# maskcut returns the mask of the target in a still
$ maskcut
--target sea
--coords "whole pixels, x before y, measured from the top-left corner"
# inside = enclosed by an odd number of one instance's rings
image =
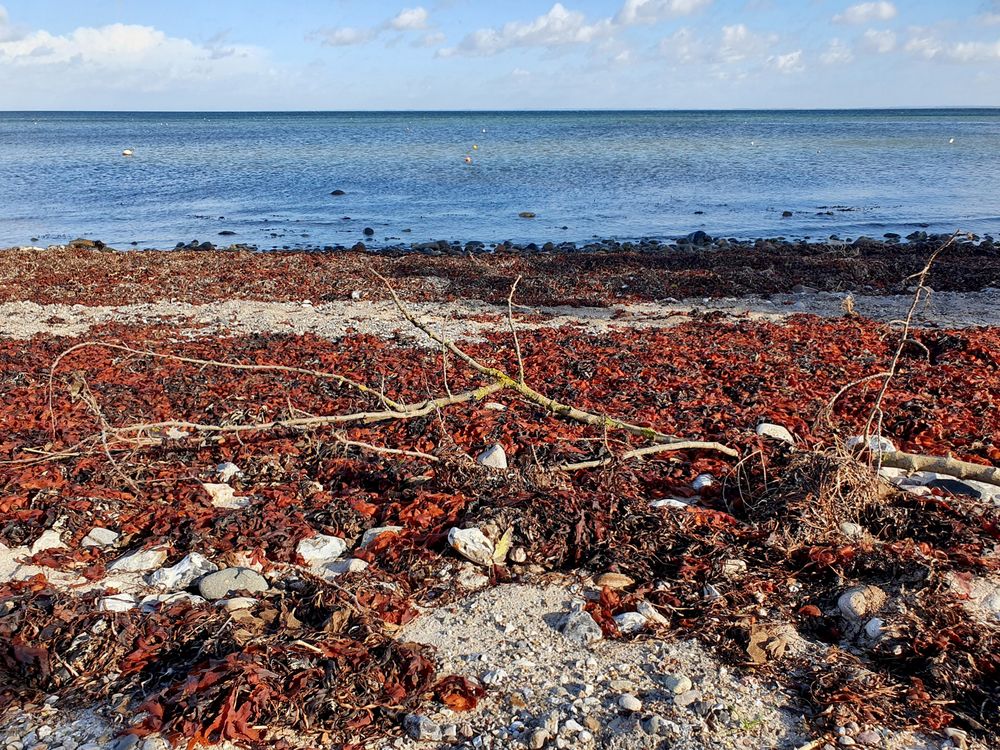
[[[780,237],[816,240],[959,230],[1000,237],[1000,109],[789,111],[330,112],[301,113],[0,112],[0,246],[59,244],[83,236],[114,246],[168,249],[193,241],[252,245],[261,249],[351,246],[360,241],[373,248],[440,240],[528,243],[654,239],[671,240],[697,230],[728,238]]]

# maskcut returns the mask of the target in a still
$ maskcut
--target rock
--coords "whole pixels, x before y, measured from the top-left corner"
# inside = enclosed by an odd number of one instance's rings
[[[249,497],[235,496],[234,491],[230,485],[222,483],[203,483],[202,485],[211,498],[211,504],[216,507],[227,509],[241,509],[247,507],[250,503]]]
[[[847,619],[855,622],[859,621],[867,614],[876,612],[882,608],[887,598],[885,593],[877,587],[868,585],[849,589],[839,597],[837,605],[842,615]]]
[[[346,195],[345,191],[341,189],[336,189],[332,191],[331,191],[330,195],[333,196],[337,197]]]
[[[135,597],[129,594],[116,594],[101,598],[98,602],[98,610],[102,612],[124,612],[136,608],[136,601]]]
[[[30,547],[27,553],[32,556],[46,550],[64,548],[67,546],[62,542],[60,532],[54,529],[46,529]]]
[[[633,695],[627,693],[620,695],[617,701],[619,707],[629,712],[634,713],[641,711],[642,707],[642,702]]]
[[[428,718],[418,714],[408,714],[404,720],[404,729],[411,738],[419,742],[439,742],[442,738],[442,732],[439,726]]]
[[[690,244],[698,246],[702,246],[712,243],[712,238],[707,233],[701,230],[698,230],[687,235],[686,240]]]
[[[234,478],[242,475],[242,472],[236,464],[227,461],[219,464],[215,467],[215,472],[220,482],[227,483]]]
[[[839,527],[842,533],[847,537],[851,539],[859,539],[863,537],[864,533],[864,528],[858,524],[851,522],[842,522]]]
[[[788,210],[784,210],[782,213],[782,217],[785,218],[789,218],[793,216],[793,212]]]
[[[484,566],[489,566],[493,565],[494,543],[484,535],[482,531],[477,528],[462,529],[454,527],[449,531],[448,538],[449,545],[463,557],[472,562]]]
[[[149,578],[149,584],[159,587],[169,590],[185,589],[202,576],[219,570],[218,566],[199,553],[194,552],[187,555],[177,563],[170,567],[161,568],[152,573]]]
[[[622,634],[634,634],[643,630],[648,624],[647,618],[643,615],[637,612],[625,612],[613,617],[617,627]]]
[[[844,735],[838,738],[838,744],[842,746],[853,746],[857,744],[854,739],[848,735]]]
[[[481,453],[476,459],[478,464],[482,466],[499,469],[508,469],[508,464],[506,454],[502,446],[497,443]]]
[[[884,633],[884,620],[877,618],[871,618],[865,625],[864,630],[867,637],[872,640],[876,640]]]
[[[690,689],[675,696],[674,700],[674,704],[679,707],[687,707],[700,701],[702,697],[701,691],[697,689]]]
[[[547,729],[543,728],[534,729],[528,738],[527,745],[530,750],[542,750],[545,746],[551,736]]]
[[[315,536],[303,539],[297,545],[296,552],[305,562],[310,567],[320,567],[328,565],[341,557],[348,548],[347,542],[343,538],[319,534]]]
[[[68,247],[79,249],[98,249],[104,246],[102,242],[83,238],[77,238],[68,243]]]
[[[595,584],[599,587],[607,587],[613,589],[623,589],[628,587],[634,585],[635,581],[631,578],[622,574],[613,572],[609,572],[601,575],[595,580]]]
[[[369,529],[364,532],[359,546],[362,550],[367,547],[375,541],[380,536],[387,533],[395,533],[403,531],[404,527],[398,526],[382,526]]]
[[[149,736],[144,739],[141,744],[139,750],[172,750],[172,745],[165,738],[158,736]]]
[[[891,441],[883,437],[874,436],[869,439],[868,448],[873,452],[886,453],[895,452],[896,448]],[[861,436],[854,436],[849,438],[846,444],[848,449],[853,449],[864,444],[864,438]]]
[[[691,679],[687,676],[683,674],[666,674],[663,681],[665,689],[676,695],[684,693],[692,689],[693,685]]]
[[[258,573],[248,568],[234,567],[212,573],[202,578],[199,584],[199,592],[205,599],[216,600],[231,597],[239,592],[261,593],[269,588],[268,582]]]
[[[362,299],[364,295],[364,292],[360,290],[353,290],[351,293],[351,298],[354,302]]]
[[[146,572],[161,567],[167,558],[167,550],[163,547],[152,548],[134,551],[119,558],[110,564],[107,569],[110,572]]]
[[[509,559],[516,564],[524,564],[527,560],[527,551],[522,547],[515,547],[510,551]]]
[[[641,600],[636,606],[638,613],[642,615],[652,623],[660,625],[669,625],[670,621],[657,610],[656,607],[646,600]]]
[[[367,561],[352,557],[345,560],[341,560],[335,561],[323,567],[319,574],[325,577],[335,577],[347,573],[352,573],[361,572],[367,569],[370,565]]]
[[[232,236],[236,235],[236,232],[231,230],[223,230],[218,233],[219,236]]]
[[[590,613],[585,610],[582,603],[578,603],[573,607],[564,620],[560,629],[563,635],[572,642],[582,646],[587,646],[604,638],[601,629]]]
[[[690,503],[678,498],[664,498],[650,502],[650,507],[655,508],[661,508],[666,507],[676,509],[684,509],[690,506]]]
[[[374,229],[370,227],[365,227],[363,230],[363,234],[367,237],[371,237],[375,234]]]
[[[118,533],[108,529],[100,527],[95,527],[81,540],[81,545],[85,547],[108,547],[114,544],[120,537]]]
[[[527,219],[531,219],[536,218],[536,214],[533,212],[527,211],[523,211],[518,214],[519,218]]]
[[[216,602],[216,605],[220,606],[228,612],[232,612],[249,609],[256,605],[258,600],[251,597],[234,597],[227,599],[223,599]]]
[[[868,746],[878,746],[882,744],[882,736],[877,732],[871,730],[867,730],[856,735],[855,739],[860,744]]]
[[[692,483],[692,488],[699,493],[703,490],[711,486],[715,483],[715,479],[713,475],[706,473],[697,476]]]
[[[795,440],[792,434],[785,427],[771,423],[764,422],[757,425],[755,433],[759,436],[764,437],[791,445],[795,445]]]

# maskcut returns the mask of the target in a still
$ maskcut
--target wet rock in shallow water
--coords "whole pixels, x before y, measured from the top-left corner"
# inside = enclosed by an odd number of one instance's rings
[[[692,245],[701,246],[709,244],[712,242],[712,237],[702,230],[698,230],[687,235],[686,241]]]
[[[374,229],[370,227],[365,227],[363,230],[363,234],[368,237],[372,237],[375,233]]]
[[[341,189],[336,189],[332,191],[331,191],[330,195],[333,196],[337,197],[346,195],[345,191]]]
[[[404,729],[411,738],[419,742],[439,742],[442,738],[442,731],[438,724],[426,717],[418,714],[408,714],[404,720]]]
[[[785,427],[771,423],[765,422],[757,425],[755,433],[759,436],[764,437],[791,445],[795,445],[795,440],[792,434]]]
[[[343,538],[319,534],[318,535],[301,540],[296,547],[297,554],[305,561],[306,565],[313,567],[323,566],[333,562],[340,558],[348,548],[347,542]]]
[[[194,552],[187,555],[173,566],[162,568],[153,572],[149,578],[149,584],[169,590],[175,590],[187,588],[196,580],[202,576],[219,570],[218,566],[199,553]]]
[[[508,463],[505,451],[501,445],[495,444],[481,453],[476,460],[479,465],[491,468],[504,469],[508,469]]]
[[[201,579],[199,586],[199,592],[205,599],[212,600],[229,598],[240,592],[261,593],[268,589],[269,585],[265,578],[253,570],[246,568],[235,567],[222,570],[208,575]]]
[[[449,545],[463,557],[470,561],[483,566],[492,566],[495,549],[493,542],[486,537],[480,529],[476,528],[462,529],[454,527],[449,531],[448,538]]]
[[[145,572],[161,567],[167,558],[167,550],[161,546],[149,549],[138,550],[125,555],[111,563],[107,568],[109,572]]]
[[[114,544],[118,540],[120,535],[116,532],[102,527],[95,527],[81,540],[81,545],[85,547],[108,547]]]
[[[585,610],[582,604],[576,604],[565,618],[560,629],[564,636],[571,641],[582,646],[586,646],[601,640],[603,636],[601,629],[590,613]]]

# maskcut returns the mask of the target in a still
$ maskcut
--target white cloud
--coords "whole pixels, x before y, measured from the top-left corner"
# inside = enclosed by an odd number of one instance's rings
[[[926,34],[917,34],[910,38],[905,47],[908,53],[926,60],[935,60],[952,63],[964,64],[1000,62],[1000,40],[994,41],[963,41],[947,43],[934,36]]]
[[[440,56],[467,55],[490,56],[515,47],[545,47],[549,48],[588,43],[609,35],[615,28],[611,19],[603,19],[590,24],[583,13],[569,10],[560,3],[555,3],[548,12],[529,22],[510,22],[499,28],[484,28],[469,34],[455,47],[439,50]]]
[[[671,35],[662,39],[659,44],[659,52],[665,56],[675,59],[678,63],[685,64],[693,63],[702,57],[703,45],[691,29],[685,27],[678,30]]]
[[[838,37],[830,41],[826,49],[820,56],[820,61],[826,65],[841,65],[849,63],[853,61],[854,57],[853,53],[848,45],[842,42]]]
[[[861,44],[866,49],[881,54],[886,54],[893,51],[896,47],[897,40],[896,35],[893,31],[889,30],[880,31],[872,29],[867,29],[861,39]]]
[[[894,4],[883,0],[876,2],[867,2],[854,5],[849,7],[841,14],[834,16],[834,22],[855,25],[891,20],[896,17],[898,12]]]
[[[616,16],[616,22],[623,25],[644,24],[654,24],[672,18],[692,14],[712,4],[713,0],[626,0]]]
[[[743,24],[738,24],[723,27],[721,45],[717,53],[720,60],[727,63],[733,63],[768,54],[778,40],[778,36],[774,34],[759,34],[751,31]]]
[[[801,72],[805,70],[805,66],[803,62],[803,50],[796,50],[796,51],[781,55],[773,56],[768,60],[769,64],[777,71],[788,74]]]
[[[349,46],[367,43],[376,37],[375,31],[371,29],[364,29],[352,27],[342,27],[318,31],[317,34],[323,44],[329,46]]]
[[[398,31],[415,30],[423,30],[427,28],[428,15],[428,11],[422,7],[415,7],[415,8],[403,10],[388,22],[388,26],[393,29]]]

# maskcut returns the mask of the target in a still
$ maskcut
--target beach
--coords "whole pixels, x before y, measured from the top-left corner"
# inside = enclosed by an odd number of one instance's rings
[[[4,656],[23,684],[7,695],[7,746],[144,748],[193,736],[208,742],[294,747],[539,747],[678,748],[989,747],[996,741],[999,576],[995,554],[1000,486],[979,480],[1000,463],[1000,250],[988,239],[934,237],[807,244],[776,239],[737,243],[691,234],[671,243],[594,242],[582,247],[427,245],[396,252],[115,251],[95,244],[0,250],[0,494],[3,504],[1,629],[18,647]],[[904,455],[947,457],[983,470],[960,478],[887,466]],[[866,432],[876,406],[884,446],[852,456],[846,439]],[[914,276],[946,244],[926,277]]]

